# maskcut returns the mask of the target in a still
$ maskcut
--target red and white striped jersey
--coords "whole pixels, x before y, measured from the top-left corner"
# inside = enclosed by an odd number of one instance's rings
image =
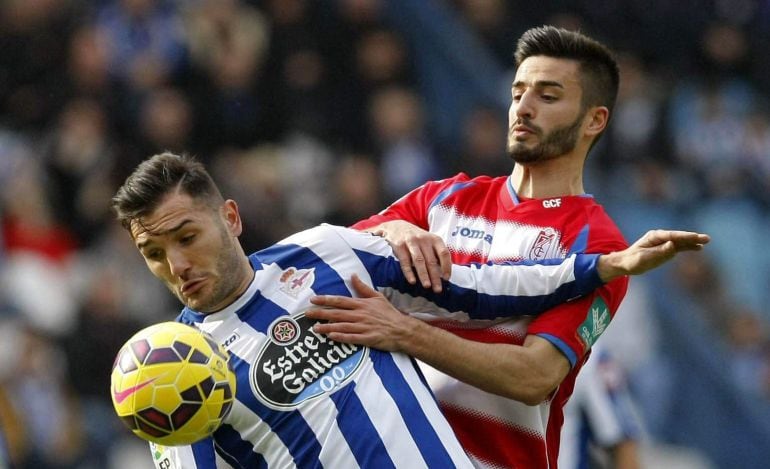
[[[572,392],[576,376],[588,355],[591,346],[606,328],[626,292],[629,278],[622,277],[603,286],[590,295],[562,304],[537,317],[523,317],[494,321],[474,321],[458,322],[436,319],[432,323],[465,338],[481,342],[523,344],[526,335],[534,334],[547,340],[565,355],[572,367],[566,378],[548,400],[534,407],[482,391],[425,366],[425,374],[458,438],[477,466],[488,468],[556,468],[560,430],[563,419],[563,407]],[[451,178],[429,182],[407,194],[380,213],[353,226],[362,230],[390,220],[405,220],[443,237],[455,263],[516,261],[561,258],[573,253],[605,253],[625,249],[627,244],[619,230],[601,206],[589,195],[555,197],[547,199],[524,199],[517,196],[509,177],[470,177],[462,173]]]

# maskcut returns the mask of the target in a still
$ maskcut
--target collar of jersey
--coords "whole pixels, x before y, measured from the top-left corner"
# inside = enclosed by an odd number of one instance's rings
[[[505,206],[510,209],[526,201],[522,201],[517,194],[513,186],[512,181],[512,176],[509,175],[506,179],[505,188],[501,193],[501,197],[503,201]],[[569,197],[574,197],[592,199],[594,198],[592,194],[586,194],[588,193],[571,196],[561,196],[562,198]],[[536,199],[527,199],[530,200],[538,200]],[[506,192],[508,197],[505,196]]]

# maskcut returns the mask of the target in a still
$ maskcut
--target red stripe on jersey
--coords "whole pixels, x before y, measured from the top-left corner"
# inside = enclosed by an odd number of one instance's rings
[[[463,323],[455,321],[430,321],[430,324],[443,329],[465,339],[479,342],[492,343],[505,343],[521,345],[524,340],[524,334],[520,333],[508,328],[495,326],[480,328],[468,327],[464,327]]]
[[[476,459],[482,462],[486,467],[497,468],[516,468],[527,469],[548,467],[544,437],[471,410],[446,405],[441,401],[441,408],[452,426],[463,448]],[[483,442],[479,441],[476,430],[483,428],[487,437]],[[511,445],[512,440],[520,443],[516,445]],[[520,450],[527,447],[527,451]]]

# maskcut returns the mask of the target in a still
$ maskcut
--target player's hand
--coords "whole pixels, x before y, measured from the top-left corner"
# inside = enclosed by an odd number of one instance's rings
[[[607,282],[615,278],[626,275],[638,275],[655,268],[672,259],[677,253],[685,251],[699,251],[710,241],[710,237],[705,234],[687,231],[665,230],[650,230],[625,250],[599,256],[598,271],[603,281]]]
[[[418,279],[424,288],[432,288],[434,292],[440,293],[442,289],[442,279],[447,280],[451,274],[451,255],[444,242],[440,237],[400,219],[382,223],[370,231],[374,234],[384,237],[391,245],[407,281],[411,284],[415,284]]]
[[[342,296],[324,295],[311,298],[311,303],[320,307],[306,310],[306,317],[328,322],[315,324],[314,331],[324,334],[332,340],[340,342],[357,344],[388,351],[401,351],[400,342],[415,332],[415,328],[423,326],[422,322],[401,313],[381,294],[366,284],[354,275],[351,280],[354,289],[360,298],[353,298]]]

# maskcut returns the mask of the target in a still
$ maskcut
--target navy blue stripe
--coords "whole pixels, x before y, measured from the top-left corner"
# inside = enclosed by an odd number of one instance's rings
[[[312,430],[298,411],[275,411],[262,404],[252,392],[250,384],[250,364],[231,352],[231,362],[238,378],[236,394],[237,400],[246,406],[268,425],[279,438],[287,448],[299,467],[313,467],[321,465],[319,457],[321,450],[321,446]]]
[[[506,185],[510,196],[514,204],[514,205],[518,205],[520,202],[520,200],[514,188],[512,183],[511,176],[509,176],[506,181]]]
[[[266,264],[275,263],[284,269],[291,267],[299,269],[306,268],[315,268],[315,279],[312,287],[314,292],[318,294],[351,296],[350,292],[345,285],[344,279],[340,277],[338,273],[308,247],[291,244],[284,244],[270,247],[260,251],[256,254],[261,262]]]
[[[229,464],[235,468],[263,469],[267,469],[267,463],[262,455],[254,452],[252,443],[242,440],[240,435],[231,425],[222,425],[215,433],[219,455]]]
[[[355,391],[356,383],[351,383],[344,388],[334,393],[330,397],[338,409],[337,420],[338,427],[345,438],[357,462],[360,467],[371,467],[374,461],[377,468],[395,468],[395,464],[390,457],[381,438],[368,415]]]
[[[430,204],[427,209],[428,212],[435,206],[439,204],[448,197],[458,191],[466,187],[474,185],[475,183],[469,181],[469,182],[456,183],[452,185],[445,189],[436,196]]]
[[[215,469],[216,467],[214,448],[212,438],[205,438],[190,445],[195,463],[197,469]]]
[[[258,294],[248,303],[248,304],[237,312],[237,316],[244,322],[248,324],[254,329],[265,334],[269,325],[277,318],[287,316],[287,311],[272,301]]]
[[[587,248],[590,226],[591,225],[587,224],[581,229],[575,241],[571,247],[568,255],[585,252]]]
[[[390,287],[402,293],[417,297],[422,297],[449,311],[464,311],[473,319],[488,319],[537,314],[577,297],[589,293],[602,284],[598,276],[595,272],[582,282],[573,281],[561,285],[550,294],[544,295],[522,296],[494,295],[479,293],[475,290],[445,282],[443,291],[439,294],[424,288],[419,284],[411,285],[405,280],[395,259],[380,256],[356,249],[355,252],[370,273],[375,287]],[[564,259],[548,259],[541,261],[522,261],[514,263],[506,263],[500,265],[559,265]],[[579,264],[580,271],[576,270],[576,274],[588,271],[595,266],[597,255],[592,255]]]
[[[394,400],[411,435],[429,468],[453,467],[453,461],[442,441],[429,420],[420,402],[395,362],[392,354],[371,349],[371,355],[375,370],[380,377],[386,389]],[[397,389],[401,392],[393,393]]]
[[[539,333],[535,335],[543,338],[547,340],[563,353],[570,363],[570,368],[574,367],[577,361],[577,355],[574,350],[561,339],[553,335],[544,333]]]

